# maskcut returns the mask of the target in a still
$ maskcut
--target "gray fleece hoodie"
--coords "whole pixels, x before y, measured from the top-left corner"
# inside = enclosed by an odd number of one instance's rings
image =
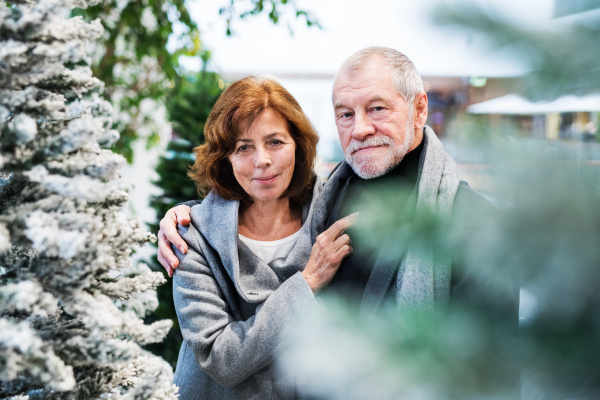
[[[293,376],[285,375],[273,366],[273,360],[304,315],[318,307],[313,293],[301,273],[309,259],[312,246],[309,224],[304,222],[311,219],[315,203],[323,187],[316,182],[311,201],[303,206],[303,225],[295,246],[286,259],[276,259],[267,265],[250,250],[238,237],[238,216],[239,202],[226,200],[211,192],[203,202],[191,208],[191,225],[178,229],[190,248],[185,256],[177,252],[180,262],[173,279],[173,293],[175,306],[184,340],[179,355],[174,382],[180,389],[180,400],[205,399],[296,399]]]

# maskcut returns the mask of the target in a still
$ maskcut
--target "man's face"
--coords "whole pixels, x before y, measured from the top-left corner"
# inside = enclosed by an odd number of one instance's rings
[[[336,82],[333,91],[333,97],[336,124],[341,144],[349,164],[360,178],[369,179],[383,175],[400,162],[412,146],[415,135],[412,114],[413,104],[408,105],[395,88],[389,72],[379,60],[371,60],[365,68],[352,74],[345,72],[341,73]]]

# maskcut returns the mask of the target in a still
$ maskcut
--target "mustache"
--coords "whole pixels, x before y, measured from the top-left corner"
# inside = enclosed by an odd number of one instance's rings
[[[355,140],[353,139],[348,146],[346,150],[346,155],[352,155],[354,152],[367,147],[387,145],[391,147],[395,146],[394,140],[386,136],[376,136],[374,137],[370,137],[362,141]]]

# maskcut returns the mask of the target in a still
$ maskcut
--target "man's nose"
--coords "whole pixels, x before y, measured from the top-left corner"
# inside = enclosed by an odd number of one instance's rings
[[[262,147],[259,147],[255,153],[255,167],[260,168],[266,168],[271,165],[272,161],[271,162],[271,157],[269,152],[266,148]]]
[[[365,113],[358,113],[355,115],[355,119],[352,134],[352,138],[356,140],[361,141],[365,139],[370,136],[375,134],[376,130],[374,126],[368,117]]]

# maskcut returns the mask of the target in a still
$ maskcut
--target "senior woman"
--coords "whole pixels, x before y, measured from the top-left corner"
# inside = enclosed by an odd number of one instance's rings
[[[273,80],[249,77],[236,82],[227,88],[215,104],[204,128],[205,143],[196,149],[196,161],[190,173],[202,193],[208,193],[203,202],[191,208],[191,225],[179,229],[189,248],[185,255],[177,253],[180,263],[173,280],[174,301],[184,341],[180,351],[174,382],[180,389],[180,399],[296,399],[293,378],[273,367],[274,357],[285,344],[304,314],[317,305],[313,294],[331,280],[343,258],[352,251],[348,236],[342,232],[356,222],[353,216],[340,220],[321,236],[317,244],[312,247],[307,221],[321,189],[313,173],[318,136],[296,101],[285,89]]]

